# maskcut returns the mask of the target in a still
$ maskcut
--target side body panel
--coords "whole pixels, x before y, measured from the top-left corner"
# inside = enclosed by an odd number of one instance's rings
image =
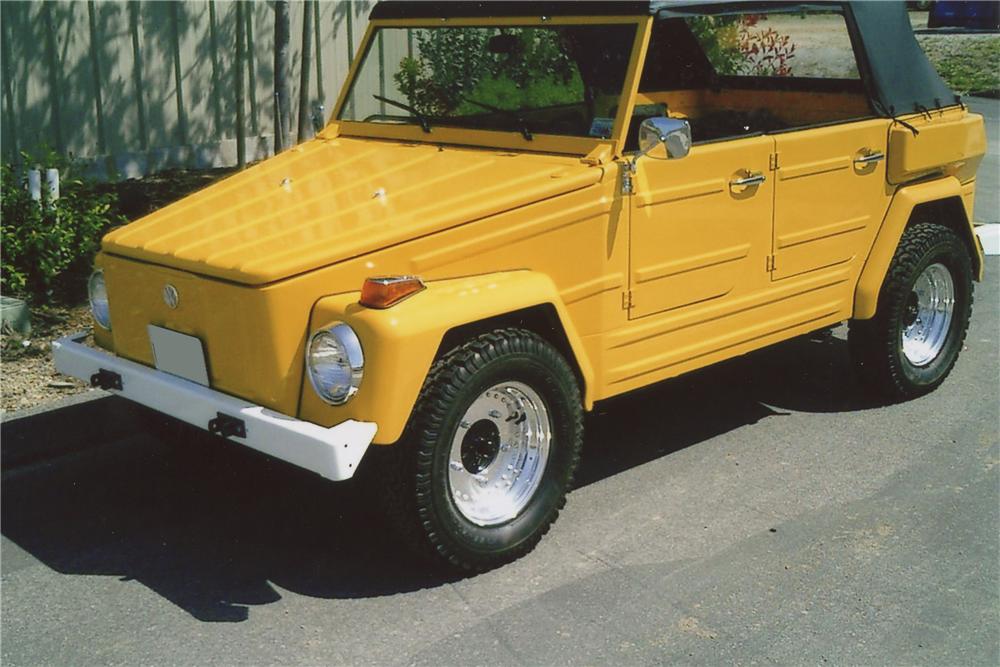
[[[729,299],[696,304],[637,320],[601,336],[604,376],[603,397],[608,397],[645,386],[839,322],[849,317],[853,288],[850,267],[836,266]],[[761,266],[761,276],[767,275]]]

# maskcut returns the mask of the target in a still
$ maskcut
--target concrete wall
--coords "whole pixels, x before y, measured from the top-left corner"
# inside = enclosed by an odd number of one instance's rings
[[[14,160],[21,150],[35,153],[46,147],[91,162],[95,176],[132,177],[173,166],[210,167],[236,163],[236,3],[227,0],[22,2],[0,1],[0,26],[2,30],[2,132],[0,144],[4,160]],[[328,117],[363,35],[372,2],[321,1],[314,4],[291,1],[290,81],[292,90],[290,127],[293,138],[297,129],[303,16],[308,7],[314,12],[309,98],[311,105],[322,103]],[[249,19],[252,48],[242,74],[246,80],[245,124],[248,160],[260,159],[272,152],[275,122],[273,88],[273,2],[247,1],[243,4]]]

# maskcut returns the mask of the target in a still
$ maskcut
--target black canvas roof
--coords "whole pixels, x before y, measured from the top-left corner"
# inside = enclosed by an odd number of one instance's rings
[[[859,65],[864,71],[869,94],[879,114],[890,116],[950,106],[958,103],[958,99],[936,72],[914,37],[904,2],[823,2],[733,2],[729,0],[707,0],[695,1],[673,0],[595,2],[570,0],[560,1],[520,2],[508,0],[440,2],[405,0],[387,0],[376,4],[370,15],[370,19],[395,19],[452,17],[544,16],[623,16],[652,15],[659,19],[708,14],[786,12],[807,9],[835,9],[843,12],[859,49]]]
[[[470,1],[464,0],[440,2],[428,0],[385,0],[376,4],[370,15],[371,19],[461,17],[534,16],[562,16],[621,15],[632,16],[653,13],[653,5],[665,4],[661,2],[640,2],[629,0],[601,2],[597,1],[576,0],[531,2],[503,0],[490,0]]]

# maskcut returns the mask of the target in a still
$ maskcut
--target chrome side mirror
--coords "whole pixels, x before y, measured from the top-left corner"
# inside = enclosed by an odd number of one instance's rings
[[[688,155],[692,142],[690,126],[686,120],[664,117],[653,117],[642,121],[639,130],[639,152],[636,158],[647,154],[654,158],[665,159],[673,159],[682,158]],[[663,155],[657,155],[661,146],[663,147]]]
[[[648,154],[652,157],[662,159],[678,159],[688,155],[692,143],[690,125],[686,120],[664,117],[653,117],[642,121],[639,130],[639,152],[624,161],[622,176],[622,193],[630,196],[633,192],[633,176],[636,172],[636,164],[639,158]]]

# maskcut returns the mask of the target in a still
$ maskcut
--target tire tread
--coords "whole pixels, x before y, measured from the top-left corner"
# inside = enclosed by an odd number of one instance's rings
[[[950,373],[959,355],[955,353],[937,380],[927,385],[916,386],[905,377],[897,357],[897,330],[890,319],[904,306],[917,268],[929,252],[938,245],[949,243],[961,249],[962,256],[969,260],[963,243],[951,229],[932,222],[920,222],[909,227],[901,238],[881,288],[875,316],[869,320],[850,320],[848,338],[852,356],[863,380],[882,395],[892,400],[903,400],[916,397],[932,390],[943,382]],[[970,270],[963,276],[952,276],[957,280],[966,280],[966,286],[955,285],[969,296],[961,313],[957,309],[953,315],[959,320],[957,350],[961,351],[967,332],[973,299]]]
[[[523,329],[510,328],[495,330],[478,335],[444,354],[434,363],[425,380],[403,439],[388,449],[397,450],[392,462],[379,471],[384,509],[403,541],[415,549],[419,555],[447,563],[465,572],[481,572],[521,557],[532,550],[548,531],[566,502],[566,492],[571,486],[579,460],[582,441],[583,417],[582,402],[572,369],[558,351],[536,333]],[[501,554],[478,554],[475,558],[455,548],[439,532],[431,515],[432,469],[434,452],[441,429],[453,401],[467,381],[490,363],[513,355],[540,357],[572,379],[570,404],[574,406],[572,432],[576,434],[573,442],[565,443],[570,449],[569,471],[555,509],[531,537]]]

